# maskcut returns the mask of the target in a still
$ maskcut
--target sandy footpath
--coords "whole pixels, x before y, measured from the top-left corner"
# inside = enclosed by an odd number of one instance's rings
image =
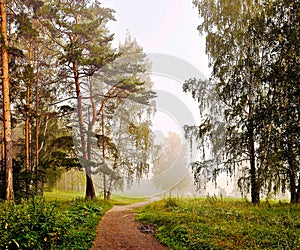
[[[131,209],[143,206],[150,202],[142,202],[124,206],[115,206],[106,213],[102,218],[97,228],[98,234],[94,242],[94,246],[90,250],[104,249],[102,250],[117,250],[121,249],[130,250],[159,250],[168,249],[168,248],[160,244],[158,240],[151,234],[143,233],[141,229],[143,224],[134,220],[135,212]]]

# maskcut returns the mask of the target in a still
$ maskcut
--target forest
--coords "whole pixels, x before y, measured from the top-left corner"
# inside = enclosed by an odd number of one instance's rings
[[[195,191],[204,190],[209,182],[218,185],[218,177],[225,174],[228,179],[234,179],[242,197],[251,197],[248,206],[258,207],[273,206],[269,200],[280,194],[288,195],[290,204],[296,211],[300,202],[300,69],[300,0],[294,0],[190,0],[198,15],[198,27],[194,27],[205,40],[205,51],[208,56],[211,73],[208,79],[187,78],[182,84],[182,92],[190,96],[199,105],[196,115],[200,121],[197,125],[185,124],[183,128],[185,136],[184,141],[175,133],[169,133],[163,142],[158,142],[152,127],[154,115],[157,111],[156,102],[157,94],[152,77],[152,62],[136,39],[128,33],[125,40],[113,47],[115,35],[109,28],[110,23],[117,22],[114,9],[106,7],[99,0],[0,0],[1,36],[1,145],[0,196],[1,206],[6,207],[0,214],[2,230],[6,231],[10,221],[17,221],[22,212],[15,212],[14,203],[30,217],[48,218],[45,223],[55,234],[50,235],[47,228],[41,237],[32,235],[29,241],[22,236],[12,239],[8,233],[1,243],[10,249],[52,249],[53,244],[60,244],[65,249],[80,249],[62,241],[66,228],[57,230],[62,225],[70,225],[73,218],[80,225],[82,216],[90,212],[93,218],[87,222],[94,229],[99,220],[112,205],[119,202],[114,200],[114,191],[122,191],[122,186],[129,188],[145,177],[158,176],[172,165],[175,177],[184,168],[189,168],[192,178],[184,178],[177,188],[193,183]],[[195,217],[200,213],[193,202],[170,198],[147,208],[138,215],[139,220],[157,227],[160,242],[175,249],[208,249],[221,246],[219,242],[197,242],[196,232],[185,226],[173,228],[165,214],[158,216],[161,211],[173,213],[190,208]],[[56,204],[57,211],[43,204],[45,193],[53,191],[63,176],[73,171],[80,174],[74,183],[84,182],[84,200],[67,201],[68,205]],[[291,221],[295,234],[292,242],[284,243],[269,241],[267,247],[299,247],[299,221]],[[230,207],[208,195],[206,202],[197,205],[209,209],[205,204],[214,205],[221,214]],[[188,160],[183,150],[196,148],[197,158]],[[241,243],[241,249],[250,249],[254,244],[266,244],[247,240]],[[169,187],[170,179],[158,179],[157,186]],[[237,241],[233,239],[219,249],[233,249]],[[51,216],[62,218],[61,225],[51,225]],[[253,217],[260,218],[260,210],[251,210]],[[238,218],[248,216],[229,210]],[[274,217],[276,226],[282,218],[277,210],[279,218]],[[237,205],[236,209],[245,212],[244,207]],[[64,217],[59,217],[60,211],[67,211]],[[92,240],[96,235],[80,237]],[[96,204],[101,196],[101,208]],[[35,248],[35,241],[40,243],[40,248]],[[92,246],[90,241],[86,243],[87,249]],[[242,229],[237,237],[244,237]],[[41,214],[35,209],[42,206]],[[28,228],[39,226],[27,224]],[[295,210],[288,215],[295,216]],[[196,247],[191,247],[191,239]]]
[[[106,26],[114,20],[114,10],[102,7],[99,2],[89,1],[4,1],[2,5],[2,47],[2,110],[1,197],[7,201],[42,194],[44,187],[52,187],[64,171],[76,168],[86,171],[86,197],[92,200],[96,196],[92,175],[101,176],[104,199],[109,198],[112,189],[121,182],[132,183],[133,179],[149,172],[149,162],[157,155],[159,145],[154,145],[154,135],[151,129],[151,120],[155,112],[155,93],[151,79],[151,63],[135,39],[128,35],[124,43],[115,48],[111,44],[114,38]],[[238,9],[226,2],[215,5],[210,1],[194,1],[194,6],[198,8],[202,22],[198,27],[199,32],[206,36],[206,51],[209,56],[212,73],[208,80],[190,78],[183,83],[183,91],[189,93],[199,105],[199,115],[201,119],[199,126],[185,126],[186,139],[194,142],[203,155],[190,164],[193,170],[195,183],[199,188],[208,181],[215,181],[220,172],[225,172],[230,176],[239,173],[238,183],[242,193],[251,193],[252,202],[258,204],[262,192],[269,194],[289,191],[291,203],[298,203],[300,198],[299,147],[299,1],[263,1],[259,4],[238,2]]]
[[[1,196],[6,200],[13,200],[42,194],[44,187],[51,187],[59,178],[64,171],[76,168],[86,171],[86,198],[95,199],[95,190],[91,174],[103,174],[104,198],[109,198],[112,183],[119,178],[120,172],[125,171],[130,177],[145,172],[151,144],[150,117],[154,111],[153,100],[155,95],[149,75],[149,66],[141,47],[128,35],[127,40],[116,49],[111,46],[111,42],[114,38],[105,25],[114,18],[112,9],[104,8],[98,2],[80,1],[27,1],[2,3],[2,83],[3,126],[1,182],[2,182]]]

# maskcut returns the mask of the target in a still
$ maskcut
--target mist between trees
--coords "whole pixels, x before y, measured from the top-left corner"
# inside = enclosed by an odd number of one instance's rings
[[[1,18],[2,118],[1,183],[1,199],[12,200],[42,194],[45,189],[51,189],[65,172],[71,169],[85,172],[85,195],[89,200],[96,197],[95,184],[103,194],[104,199],[109,199],[112,191],[132,186],[143,177],[158,176],[170,165],[179,172],[188,166],[192,169],[194,180],[187,178],[177,188],[193,182],[199,190],[209,182],[214,182],[222,172],[230,178],[236,178],[243,196],[250,192],[252,203],[259,204],[261,194],[272,195],[289,190],[291,203],[298,203],[300,199],[299,115],[300,99],[299,71],[300,3],[292,0],[233,1],[193,0],[194,5],[199,9],[199,32],[206,37],[206,49],[212,69],[212,74],[209,80],[187,79],[183,86],[183,91],[190,93],[199,104],[201,123],[197,126],[185,125],[187,145],[195,146],[200,154],[196,161],[188,162],[182,152],[178,152],[180,157],[174,163],[168,152],[168,144],[178,136],[170,134],[160,146],[154,143],[155,135],[151,129],[152,119],[156,111],[155,96],[151,79],[151,63],[135,39],[128,35],[125,41],[116,48],[111,45],[114,37],[107,27],[108,22],[115,21],[114,10],[102,7],[99,1],[44,1],[32,0],[28,1],[0,1]],[[157,180],[157,188],[169,189],[168,180]],[[181,147],[188,147],[181,141]]]

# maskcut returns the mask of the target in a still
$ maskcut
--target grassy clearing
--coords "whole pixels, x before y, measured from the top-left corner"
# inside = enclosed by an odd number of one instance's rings
[[[276,202],[271,203],[269,202],[262,203],[260,207],[256,207],[247,202],[239,200],[228,200],[218,199],[214,197],[209,197],[205,199],[190,199],[168,198],[145,206],[137,215],[137,219],[146,224],[152,224],[157,228],[156,235],[162,243],[174,249],[263,249],[300,249],[300,207]]]
[[[57,190],[53,190],[50,192],[45,192],[44,195],[47,201],[61,201],[72,200],[78,198],[84,198],[86,193],[82,192],[77,192],[65,191]],[[112,194],[111,198],[110,203],[114,205],[125,205],[146,201],[147,199],[148,198],[140,197],[134,197],[118,195],[116,194]],[[99,199],[103,199],[102,198],[101,194],[98,194]]]
[[[0,249],[39,249],[44,250],[51,249],[84,249],[89,250],[96,235],[96,228],[102,216],[111,206],[111,204],[100,200],[91,201],[87,201],[83,199],[79,199],[63,201],[47,201],[43,198],[36,198],[31,200],[25,201],[18,205],[5,203],[0,204]]]
[[[75,199],[78,198],[84,198],[85,194],[84,192],[75,192],[67,191],[55,190],[50,191],[52,192],[48,192],[48,191],[44,193],[44,197],[49,201],[54,200],[62,201]]]
[[[149,199],[142,197],[133,197],[117,195],[113,194],[110,201],[113,205],[127,205],[135,203],[147,201]]]

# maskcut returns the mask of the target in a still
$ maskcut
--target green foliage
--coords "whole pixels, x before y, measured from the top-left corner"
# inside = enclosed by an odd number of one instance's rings
[[[79,168],[83,165],[87,166],[87,172],[103,159],[91,159],[92,154],[89,142],[95,142],[91,137],[99,120],[99,110],[104,109],[106,126],[102,136],[105,141],[105,148],[110,154],[105,153],[104,160],[108,159],[112,161],[111,171],[113,179],[120,174],[113,170],[121,165],[123,160],[131,160],[131,167],[136,166],[138,174],[149,168],[146,163],[147,151],[151,147],[150,120],[142,121],[142,113],[151,112],[148,106],[155,94],[151,89],[152,85],[146,63],[146,56],[136,42],[129,39],[118,49],[114,49],[111,43],[114,37],[107,28],[107,23],[114,20],[114,10],[103,7],[99,1],[37,0],[8,3],[10,11],[14,15],[8,15],[9,53],[9,62],[12,102],[15,111],[12,115],[13,124],[16,134],[14,138],[13,157],[18,163],[18,168],[14,176],[16,185],[16,197],[19,199],[40,191],[45,187],[51,190],[64,171],[73,168]],[[74,151],[70,127],[76,128],[76,124],[71,122],[76,100],[79,96],[85,99],[82,105],[78,98],[78,114],[88,116],[87,123],[83,124],[80,119],[79,131],[87,131],[82,137],[86,137],[86,145],[83,139],[78,151]],[[122,104],[128,109],[126,119],[131,116],[137,130],[126,134],[127,139],[108,130],[124,122],[113,118]],[[120,140],[124,140],[126,145],[129,140],[134,141],[136,148],[131,150],[141,159],[135,160],[125,152],[120,152]],[[30,128],[29,151],[24,150],[23,120],[26,120],[26,128]],[[87,189],[93,198],[93,183],[87,181]],[[0,180],[4,187],[5,176]],[[89,153],[81,155],[80,149]],[[37,175],[32,171],[28,175],[28,169],[36,171]],[[4,192],[0,187],[0,196]],[[132,107],[137,107],[134,113]],[[139,114],[140,120],[135,120]],[[122,133],[128,127],[124,126]],[[82,161],[77,160],[82,156]],[[115,63],[116,59],[121,60]]]
[[[141,210],[136,218],[146,224],[151,224],[157,228],[156,235],[162,243],[173,249],[269,249],[300,249],[300,221],[299,217],[300,207],[292,205],[274,202],[262,202],[260,207],[256,207],[248,202],[239,200],[219,199],[214,196],[203,199],[188,199],[168,198],[148,205]]]
[[[92,242],[96,235],[96,227],[103,213],[110,208],[110,204],[99,201],[88,201],[81,199],[65,202],[47,202],[42,198],[36,198],[31,200],[25,201],[18,205],[7,203],[1,204],[0,215],[0,235],[1,233],[0,243],[1,249],[88,249],[92,246]]]
[[[224,106],[219,97],[213,82],[205,80],[205,81],[193,79],[188,79],[183,85],[183,91],[191,94],[194,100],[198,102],[199,106],[200,124],[199,126],[192,126],[186,125],[184,126],[185,138],[190,141],[190,146],[192,151],[196,140],[200,158],[198,161],[192,162],[190,164],[192,170],[195,183],[198,191],[205,187],[209,181],[216,183],[216,178],[221,171],[233,172],[232,169],[226,167],[224,163],[225,148],[226,132],[226,123],[224,117]]]
[[[96,74],[90,89],[90,96],[94,97],[94,107],[98,112],[94,117],[96,122],[90,121],[89,126],[89,135],[91,140],[94,140],[92,131],[95,130],[96,143],[91,148],[91,152],[94,152],[91,160],[99,163],[105,160],[105,163],[99,164],[93,173],[103,181],[103,188],[110,191],[113,189],[122,189],[124,185],[132,185],[134,178],[141,178],[143,174],[148,174],[149,170],[149,166],[148,162],[151,156],[150,151],[153,144],[153,136],[150,128],[151,124],[151,115],[155,112],[153,103],[154,94],[152,90],[152,84],[149,73],[147,58],[142,49],[129,35],[123,44],[119,45],[119,57],[115,60],[104,67]],[[88,120],[89,114],[85,113]],[[94,93],[101,93],[99,96]]]
[[[252,203],[259,203],[259,195],[261,191],[272,192],[285,191],[287,185],[291,194],[291,203],[300,202],[299,141],[299,72],[298,67],[300,55],[296,48],[299,43],[299,8],[299,1],[285,0],[243,1],[193,0],[194,5],[198,8],[202,23],[198,27],[199,32],[206,34],[206,51],[210,58],[210,63],[212,67],[212,76],[208,83],[192,79],[186,82],[183,87],[184,91],[189,91],[199,104],[200,114],[203,122],[199,127],[186,129],[187,134],[198,140],[199,147],[203,147],[205,141],[209,141],[212,145],[213,157],[211,166],[204,161],[195,164],[196,176],[203,175],[204,167],[217,176],[216,161],[221,158],[225,165],[223,169],[231,174],[237,166],[242,176],[239,180],[239,186],[251,193]],[[222,117],[217,112],[219,108],[224,114],[226,122],[221,137],[226,133],[225,145],[221,147],[217,146],[219,139],[214,141],[217,129],[217,123],[212,119]],[[218,99],[211,94],[216,92]],[[216,106],[217,110],[210,109]],[[195,181],[199,183],[199,177]]]
[[[269,190],[273,189],[275,193],[282,189],[289,189],[292,203],[300,201],[299,177],[300,133],[299,107],[300,100],[299,93],[300,89],[298,64],[300,56],[300,51],[296,48],[299,43],[300,29],[299,1],[275,1],[264,1],[264,10],[252,22],[252,28],[255,35],[261,42],[265,52],[264,61],[264,69],[261,74],[265,85],[267,98],[262,99],[260,107],[256,112],[256,121],[259,125],[259,130],[261,135],[261,145],[258,150],[263,163],[261,172],[273,181],[271,182],[264,180],[262,184]]]
[[[46,184],[46,188],[50,190],[53,189],[55,184],[59,179],[65,171],[75,168],[82,169],[77,156],[74,152],[73,148],[74,146],[71,134],[62,126],[64,125],[55,119],[54,119],[48,123],[48,130],[46,134],[43,138],[40,138],[40,141],[44,142],[44,146],[40,152],[39,170],[40,176]]]

